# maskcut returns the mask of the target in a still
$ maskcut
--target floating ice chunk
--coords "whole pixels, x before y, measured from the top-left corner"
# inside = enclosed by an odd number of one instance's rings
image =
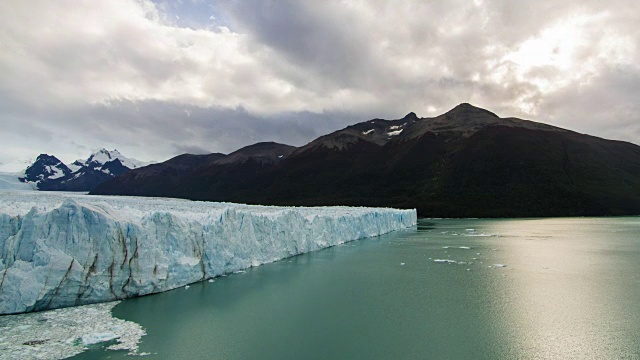
[[[209,279],[208,282],[210,283],[212,283],[216,280],[212,279]]]
[[[402,266],[403,266],[406,264],[403,262],[399,264]]]
[[[448,259],[434,259],[433,262],[440,263],[446,263],[453,264],[457,263],[457,261]]]
[[[467,246],[460,246],[459,249],[471,249],[471,247]]]
[[[243,270],[238,270],[240,271],[235,271],[234,274],[238,274],[245,273],[247,272]]]
[[[96,333],[85,335],[82,336],[82,341],[83,345],[90,345],[108,341],[115,339],[119,336],[111,332],[104,332],[102,333]]]
[[[449,246],[444,246],[441,248],[445,249],[449,249],[451,247]]]
[[[494,264],[493,267],[499,268],[503,268],[507,266],[506,264]]]
[[[187,285],[185,286],[184,287],[185,291],[186,290],[190,288],[190,287],[191,286]]]

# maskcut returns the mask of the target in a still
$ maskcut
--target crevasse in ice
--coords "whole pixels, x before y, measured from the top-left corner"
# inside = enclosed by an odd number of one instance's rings
[[[23,192],[0,191],[0,314],[19,313],[121,299],[169,290],[191,283],[291,256],[362,238],[374,236],[416,225],[416,210],[342,207],[323,207],[313,208],[254,206],[225,203],[197,202],[173,199],[91,196],[61,193]]]

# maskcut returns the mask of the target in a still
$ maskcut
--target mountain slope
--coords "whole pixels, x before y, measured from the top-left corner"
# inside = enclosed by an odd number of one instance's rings
[[[102,185],[95,189],[92,193],[116,193],[124,195],[153,196],[196,198],[214,197],[219,201],[225,201],[228,195],[236,192],[247,184],[263,174],[267,170],[278,164],[289,156],[296,149],[292,146],[270,142],[265,142],[248,146],[227,155],[217,153],[206,155],[194,155],[186,154],[178,156],[162,163],[152,165],[132,171]]]
[[[607,140],[531,121],[499,117],[492,112],[462,103],[450,111],[435,118],[419,118],[412,113],[402,119],[389,121],[377,119],[357,124],[321,137],[294,151],[280,162],[267,167],[224,168],[214,165],[201,167],[196,175],[177,180],[173,190],[163,195],[197,199],[287,205],[339,205],[387,206],[417,208],[420,216],[449,217],[575,216],[640,214],[640,147],[629,143]],[[117,178],[97,188],[95,193],[128,194],[129,188]]]
[[[122,195],[130,195],[166,197],[176,197],[183,180],[188,176],[201,167],[214,164],[214,162],[227,156],[223,154],[215,153],[214,154],[202,155],[185,154],[177,156],[162,163],[154,164],[131,171],[118,177],[116,182],[106,182],[98,186],[99,190],[94,191],[110,192],[125,189]],[[112,184],[117,184],[118,188],[111,188]]]

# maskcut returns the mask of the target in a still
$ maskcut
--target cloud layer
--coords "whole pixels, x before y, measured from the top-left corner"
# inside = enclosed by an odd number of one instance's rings
[[[202,2],[169,3],[140,0],[84,1],[8,1],[0,3],[0,115],[1,169],[44,152],[56,153],[68,162],[102,146],[116,147],[126,155],[144,160],[162,160],[182,152],[231,151],[254,142],[271,140],[300,145],[323,133],[373,117],[398,118],[413,110],[420,116],[438,115],[461,102],[470,102],[506,116],[529,118],[600,136],[640,143],[640,25],[640,8],[631,1],[531,1],[515,3],[507,0],[485,1],[322,1],[228,0],[206,5]]]

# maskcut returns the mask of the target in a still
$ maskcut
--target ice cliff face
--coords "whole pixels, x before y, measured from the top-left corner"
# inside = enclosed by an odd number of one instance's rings
[[[0,192],[0,314],[27,312],[120,299],[164,291],[231,272],[357,239],[374,236],[416,225],[416,212],[411,210],[336,207],[314,208],[295,208],[252,206],[223,203],[192,202],[184,200],[93,196],[31,192]]]

